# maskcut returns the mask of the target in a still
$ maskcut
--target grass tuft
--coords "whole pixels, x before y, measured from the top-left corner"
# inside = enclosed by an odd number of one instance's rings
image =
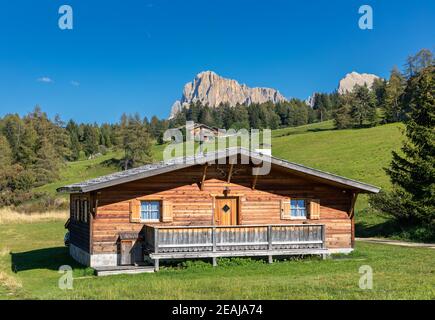
[[[11,209],[7,208],[2,208],[0,211],[0,224],[21,223],[34,223],[44,221],[52,221],[61,220],[66,221],[70,214],[66,211],[55,211],[40,213],[32,213],[30,214],[17,212]]]

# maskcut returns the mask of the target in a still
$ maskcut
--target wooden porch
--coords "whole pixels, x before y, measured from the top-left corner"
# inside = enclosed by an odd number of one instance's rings
[[[328,253],[325,244],[325,224],[280,224],[278,225],[248,225],[226,226],[157,226],[145,225],[145,231],[144,248],[145,252],[154,262],[155,270],[159,271],[159,259],[212,258],[215,267],[217,257],[238,257],[267,256],[271,264],[274,256],[307,255],[320,255],[325,258]]]

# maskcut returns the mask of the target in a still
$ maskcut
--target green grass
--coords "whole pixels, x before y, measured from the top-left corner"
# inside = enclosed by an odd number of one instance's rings
[[[319,130],[309,131],[303,134],[284,136],[273,139],[273,155],[278,157],[326,171],[381,187],[388,190],[391,186],[389,179],[384,170],[390,163],[392,150],[399,150],[403,141],[402,134],[399,129],[403,126],[399,124],[391,124],[365,129],[331,130],[324,128]],[[360,196],[356,205],[357,212],[367,207],[367,197]]]
[[[286,136],[298,134],[300,134],[312,132],[318,132],[328,130],[333,130],[334,128],[334,124],[332,120],[328,121],[326,121],[312,124],[302,125],[304,126],[293,127],[278,129],[272,131],[272,138],[276,138]]]
[[[350,178],[373,184],[385,188],[390,188],[389,180],[383,169],[388,166],[391,160],[391,150],[399,150],[402,143],[402,135],[399,129],[400,125],[396,124],[390,124],[372,128],[362,129],[336,130],[329,130],[314,132],[307,132],[303,134],[297,134],[273,139],[273,154],[278,157],[344,176]]]
[[[221,260],[219,266],[215,268],[205,262],[187,262],[184,266],[163,268],[158,274],[123,275],[97,278],[91,275],[92,270],[74,263],[68,255],[66,248],[62,246],[62,238],[65,231],[62,222],[42,222],[31,224],[18,224],[0,225],[0,271],[22,285],[18,288],[11,288],[0,281],[0,299],[193,299],[435,299],[435,250],[422,248],[409,248],[363,243],[357,243],[357,249],[353,254],[324,261],[316,258],[297,260],[279,261],[270,265],[261,260],[251,261],[243,259]],[[58,267],[65,264],[73,266],[74,289],[65,291],[58,288],[59,273]],[[373,270],[373,290],[363,290],[359,288],[358,283],[360,277],[359,268],[363,265],[370,265]],[[17,274],[10,271],[13,258]]]
[[[123,155],[122,151],[110,151],[106,154],[93,159],[76,161],[74,162],[67,162],[64,169],[61,170],[61,175],[58,181],[33,189],[38,192],[46,192],[53,195],[56,194],[56,189],[62,186],[109,174],[119,170],[119,168],[114,164],[121,159]],[[164,145],[155,145],[153,148],[153,158],[157,161],[162,161]]]

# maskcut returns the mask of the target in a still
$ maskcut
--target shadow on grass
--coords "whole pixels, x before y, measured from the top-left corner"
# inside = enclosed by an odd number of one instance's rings
[[[402,231],[396,222],[392,220],[389,220],[382,223],[377,224],[373,225],[367,223],[359,222],[355,224],[355,233],[357,237],[388,237],[393,235],[400,234]]]
[[[68,265],[75,269],[85,269],[86,267],[75,262],[70,256],[67,247],[53,247],[47,248],[34,250],[23,252],[15,253],[11,252],[11,267],[12,271],[16,273],[22,271],[38,269],[59,270],[59,267],[63,265]]]
[[[277,138],[289,136],[296,135],[304,134],[314,132],[333,131],[338,129],[332,128],[314,128],[312,129],[308,129],[304,131],[298,131],[288,132],[280,134],[274,135],[273,138]]]
[[[307,132],[316,132],[331,131],[335,131],[338,129],[334,128],[315,128],[311,129],[308,129]]]
[[[369,224],[360,222],[355,224],[355,232],[357,237],[367,238],[368,237],[378,237],[389,238],[407,241],[434,243],[435,241],[435,231],[424,227],[418,226],[408,226],[400,225],[397,221],[393,220],[389,220],[375,225],[369,225]]]

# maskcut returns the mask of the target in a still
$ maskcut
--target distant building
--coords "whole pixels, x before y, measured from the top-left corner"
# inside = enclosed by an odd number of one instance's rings
[[[214,140],[215,137],[222,136],[224,135],[224,131],[219,131],[219,128],[210,126],[203,124],[199,123],[195,123],[190,129],[190,134],[194,136],[195,141],[207,142],[210,141]],[[187,126],[183,126],[179,129],[183,129]]]

